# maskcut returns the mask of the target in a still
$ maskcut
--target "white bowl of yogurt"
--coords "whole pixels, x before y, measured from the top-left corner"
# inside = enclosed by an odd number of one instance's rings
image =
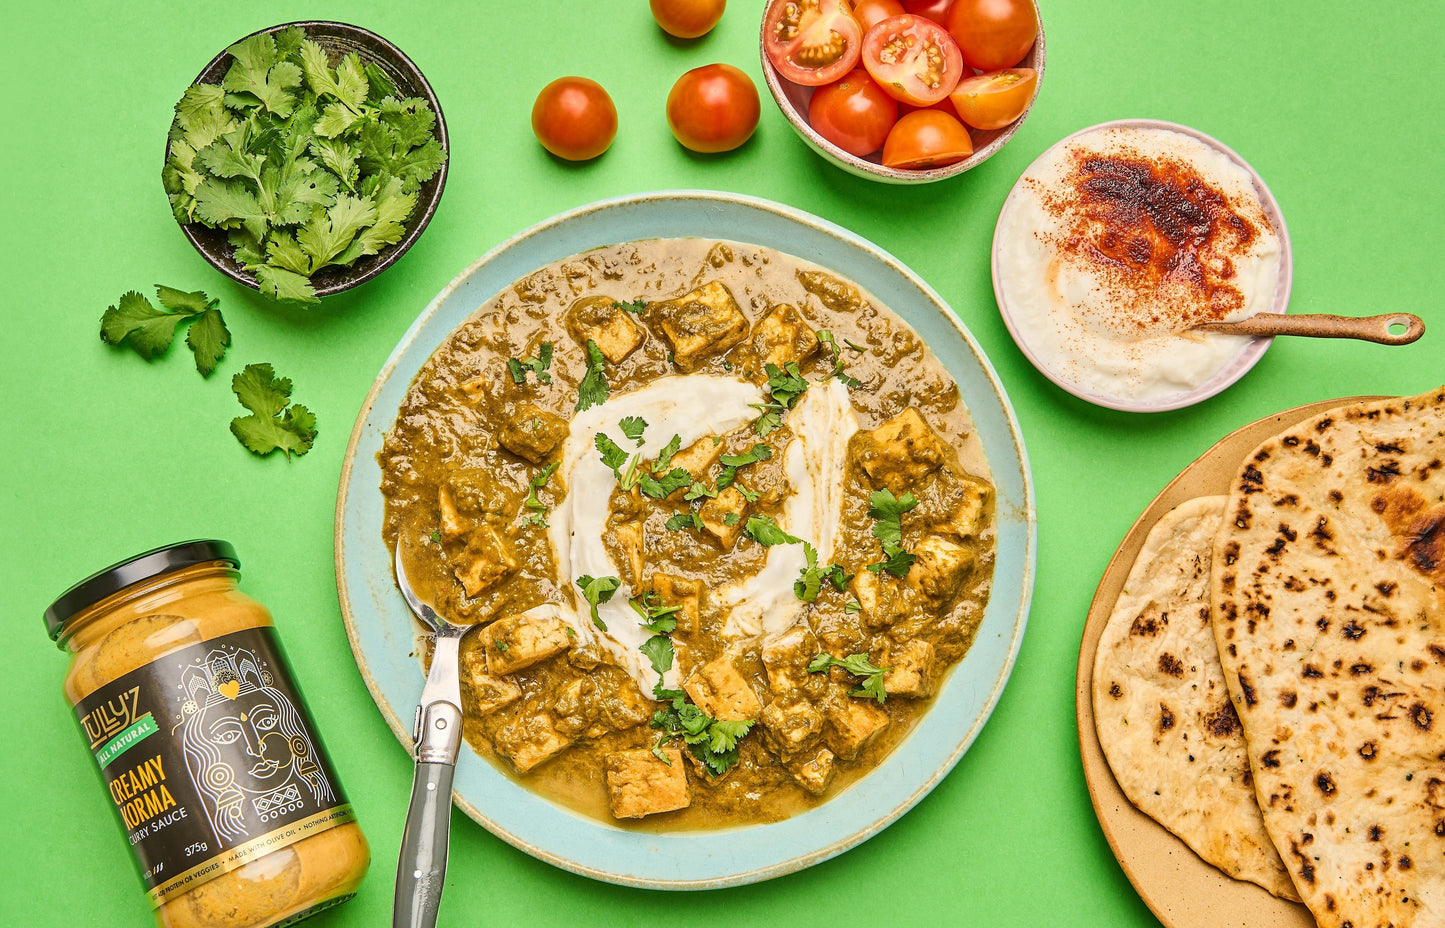
[[[1239,380],[1262,356],[1273,340],[1190,331],[1192,324],[1241,320],[1261,312],[1285,313],[1293,280],[1290,241],[1279,206],[1259,175],[1229,147],[1194,129],[1160,120],[1130,119],[1105,123],[1076,132],[1049,148],[1023,173],[1003,205],[992,242],[992,280],[1000,313],[1016,344],[1036,368],[1064,390],[1099,406],[1128,411],[1151,412],[1183,408],[1215,395]]]

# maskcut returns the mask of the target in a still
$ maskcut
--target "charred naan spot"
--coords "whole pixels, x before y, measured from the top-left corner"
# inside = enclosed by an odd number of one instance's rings
[[[1425,791],[1425,801],[1431,806],[1437,808],[1445,808],[1445,781],[1432,777],[1427,781]]]
[[[1332,454],[1325,452],[1320,455],[1320,462],[1322,466],[1327,467],[1331,466],[1333,462],[1333,458]]]
[[[1434,644],[1427,646],[1430,653],[1437,663],[1445,662],[1445,647]]]
[[[1295,640],[1291,638],[1292,639],[1286,639],[1282,646],[1282,651],[1289,652],[1296,650],[1296,645]]]
[[[1358,640],[1366,633],[1366,629],[1360,625],[1352,618],[1346,625],[1342,627],[1342,634],[1347,638],[1351,640]]]
[[[1299,445],[1300,440],[1297,436],[1289,435],[1282,438],[1282,444],[1287,447],[1295,447]]]
[[[1411,670],[1417,673],[1421,672],[1427,667],[1426,662],[1417,658],[1411,661]]]
[[[1240,475],[1239,491],[1246,495],[1262,492],[1264,481],[1263,475],[1259,469],[1252,464],[1247,464]]]
[[[1247,501],[1242,499],[1237,509],[1234,523],[1236,527],[1242,530],[1248,529],[1252,520],[1252,514]]]
[[[1331,624],[1329,618],[1326,616],[1321,616],[1316,622],[1317,628],[1322,632],[1327,632]]]
[[[1326,589],[1324,592],[1324,596],[1327,602],[1335,602],[1337,598],[1337,594],[1331,589]]]
[[[1372,483],[1383,483],[1388,484],[1401,475],[1399,460],[1385,461],[1379,468],[1371,467],[1366,469],[1366,479]]]
[[[1227,646],[1227,650],[1231,657],[1237,657],[1237,652],[1236,647],[1233,643]]]
[[[1297,534],[1287,523],[1280,523],[1278,527],[1279,534],[1287,540],[1292,542],[1296,540]]]
[[[1238,559],[1240,548],[1239,544],[1235,541],[1231,541],[1226,544],[1224,551],[1224,560],[1226,565],[1233,565]]]
[[[1417,703],[1411,707],[1410,712],[1412,720],[1417,727],[1424,731],[1429,731],[1433,721],[1433,713],[1421,703]]]
[[[1395,441],[1386,441],[1376,443],[1374,447],[1376,451],[1382,454],[1392,453],[1395,454],[1404,454],[1404,449],[1401,444]]]
[[[1434,830],[1437,836],[1445,837],[1445,820],[1437,820]]]
[[[1402,555],[1413,568],[1425,576],[1445,579],[1445,506],[1437,506],[1412,523],[1404,534],[1404,548]]]
[[[1142,637],[1152,637],[1158,634],[1161,629],[1167,627],[1168,623],[1167,613],[1154,613],[1145,611],[1138,616],[1131,625],[1130,631],[1131,635]]]
[[[1324,675],[1322,671],[1312,665],[1306,664],[1302,671],[1302,676],[1307,679],[1322,679]]]
[[[1387,502],[1383,496],[1376,496],[1371,501],[1370,506],[1372,510],[1378,514],[1384,514],[1389,507]]]
[[[1327,431],[1334,422],[1333,417],[1325,417],[1318,421],[1315,427],[1317,432],[1322,434]]]
[[[1392,581],[1383,581],[1376,584],[1375,588],[1383,597],[1387,598],[1391,597],[1397,588],[1397,584]]]
[[[1171,677],[1180,678],[1184,675],[1184,668],[1182,663],[1179,659],[1164,651],[1160,656],[1158,662],[1159,671]]]
[[[1217,709],[1207,714],[1204,719],[1206,730],[1216,737],[1223,738],[1242,731],[1242,727],[1231,701],[1225,700]]]
[[[1320,792],[1326,795],[1330,795],[1335,792],[1336,786],[1331,776],[1326,772],[1322,772],[1316,776],[1315,785]]]
[[[1376,756],[1377,746],[1372,740],[1363,744],[1358,750],[1358,755],[1367,760],[1373,760]]]
[[[1432,471],[1445,467],[1445,463],[1438,459],[1436,459],[1418,469],[1416,473],[1419,480],[1423,482],[1428,479]]]
[[[1175,713],[1165,704],[1160,702],[1160,712],[1159,731],[1163,733],[1168,731],[1175,727],[1176,721]]]
[[[1117,699],[1122,697],[1123,691],[1120,685],[1116,682],[1114,682],[1108,691],[1111,697]]]
[[[1292,592],[1303,592],[1306,588],[1304,583],[1294,576],[1291,576],[1286,579],[1284,586],[1285,589]]]
[[[1282,704],[1287,708],[1293,708],[1297,705],[1298,697],[1296,693],[1292,691],[1285,691],[1280,698]]]
[[[1333,549],[1330,544],[1333,540],[1333,533],[1329,530],[1327,517],[1321,516],[1318,520],[1314,529],[1310,532],[1310,536],[1313,540],[1316,548],[1329,553],[1334,553]]]
[[[1247,678],[1241,674],[1238,679],[1244,699],[1247,705],[1252,706],[1256,705],[1258,701],[1256,691]]]
[[[1312,456],[1318,456],[1321,450],[1320,446],[1316,442],[1311,439],[1306,441],[1304,445],[1304,450]]]
[[[1338,490],[1331,490],[1328,495],[1331,501],[1337,504],[1343,501],[1344,498],[1342,492]]]
[[[1368,837],[1370,841],[1377,842],[1381,840],[1384,832],[1381,826],[1377,825],[1371,825],[1368,831]]]
[[[1298,506],[1300,501],[1296,494],[1291,493],[1281,496],[1273,502],[1275,506],[1281,508],[1292,508]]]
[[[1352,675],[1359,676],[1374,672],[1374,666],[1364,662],[1359,662],[1351,666],[1350,671]]]
[[[1282,536],[1275,539],[1265,552],[1268,555],[1278,560],[1279,556],[1283,552],[1286,545],[1286,539]]]
[[[1401,870],[1408,870],[1412,868],[1413,864],[1412,859],[1407,855],[1401,855],[1397,862],[1397,867]]]
[[[1269,450],[1265,449],[1260,449],[1254,457],[1254,461],[1261,463],[1269,459],[1271,455]]]
[[[1261,766],[1268,768],[1276,768],[1280,767],[1279,754],[1279,750],[1270,750],[1261,756]]]

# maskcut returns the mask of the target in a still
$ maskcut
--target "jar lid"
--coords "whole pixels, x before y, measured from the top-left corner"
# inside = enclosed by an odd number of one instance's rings
[[[50,605],[43,616],[50,639],[57,642],[63,633],[65,624],[77,614],[127,587],[172,572],[211,562],[223,561],[238,569],[240,565],[235,549],[226,541],[202,539],[181,542],[152,549],[112,565],[75,584]]]

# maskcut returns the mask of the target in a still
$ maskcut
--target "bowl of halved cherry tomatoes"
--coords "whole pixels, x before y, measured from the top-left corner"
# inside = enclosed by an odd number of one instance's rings
[[[776,103],[800,137],[821,156],[846,171],[865,178],[900,184],[933,182],[965,172],[995,154],[1019,128],[1036,99],[1045,64],[1044,34],[1034,0],[770,0],[764,13],[760,41],[763,72]]]

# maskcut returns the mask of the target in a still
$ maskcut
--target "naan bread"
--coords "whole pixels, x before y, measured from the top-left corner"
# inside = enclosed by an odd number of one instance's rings
[[[1445,925],[1445,393],[1444,389],[1421,397],[1372,402],[1333,410],[1269,440],[1248,457],[1233,485],[1226,522],[1215,542],[1214,623],[1226,679],[1244,729],[1264,822],[1306,904],[1322,928],[1434,928]]]
[[[1192,499],[1166,514],[1150,532],[1099,642],[1092,681],[1096,731],[1117,781],[1132,803],[1187,843],[1201,858],[1233,877],[1258,884],[1277,896],[1299,900],[1288,875],[1266,832],[1255,798],[1243,736],[1226,688],[1211,625],[1209,605],[1212,542],[1222,521],[1226,496]]]

